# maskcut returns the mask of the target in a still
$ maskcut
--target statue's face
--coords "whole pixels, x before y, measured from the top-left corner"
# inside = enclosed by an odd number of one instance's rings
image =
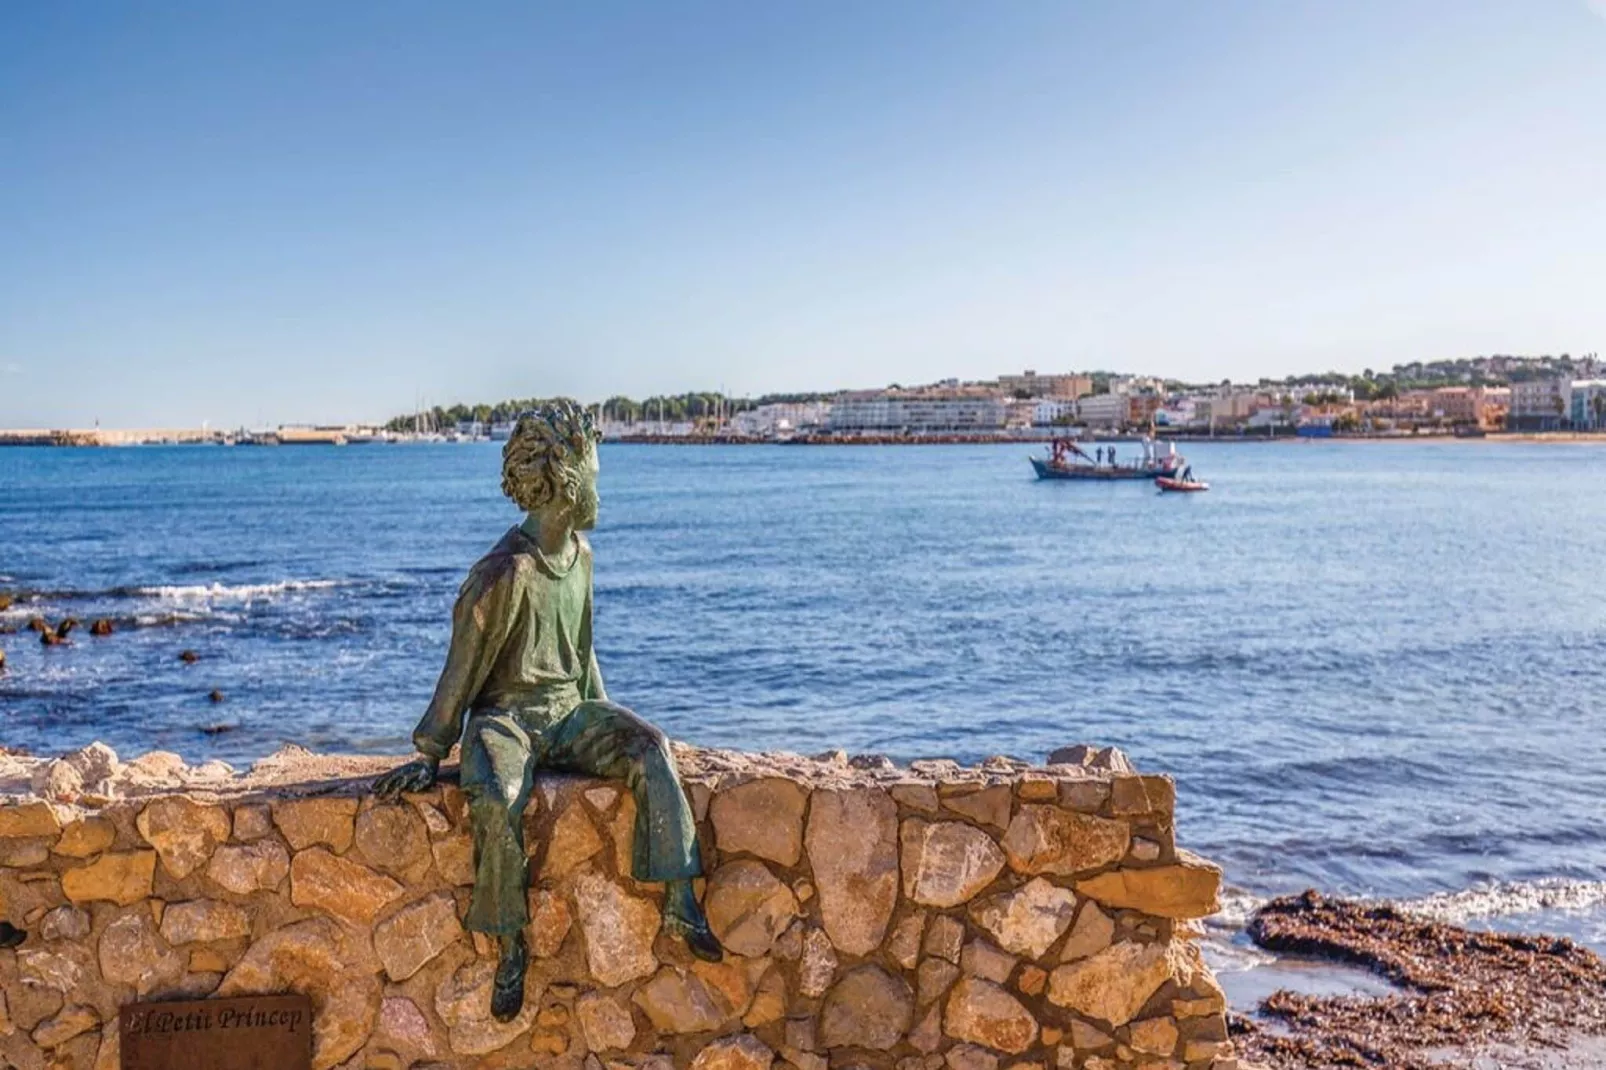
[[[578,530],[586,531],[594,529],[597,521],[599,508],[599,496],[597,484],[599,471],[599,460],[597,450],[594,444],[588,447],[584,458],[580,465],[581,480],[573,508],[573,526]]]

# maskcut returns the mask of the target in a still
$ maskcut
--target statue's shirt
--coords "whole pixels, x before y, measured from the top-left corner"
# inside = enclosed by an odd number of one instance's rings
[[[466,710],[492,708],[517,710],[539,727],[556,722],[584,700],[605,698],[592,644],[592,554],[588,543],[576,532],[570,565],[544,557],[535,543],[517,526],[471,569],[459,593],[453,615],[452,637],[447,659],[430,704],[412,737],[419,752],[442,759],[459,738]]]

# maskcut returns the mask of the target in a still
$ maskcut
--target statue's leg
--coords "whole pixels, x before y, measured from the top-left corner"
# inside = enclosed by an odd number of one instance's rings
[[[496,711],[479,711],[470,716],[464,730],[460,782],[467,798],[475,845],[475,882],[464,926],[471,930],[505,937],[520,932],[528,921],[527,892],[527,866],[523,833],[523,816],[532,788],[531,738],[513,714]]]
[[[625,780],[634,795],[637,808],[632,849],[632,876],[641,882],[664,882],[685,880],[702,874],[695,819],[685,796],[664,732],[625,708],[609,702],[589,701],[583,703],[549,732],[542,766],[590,775]]]

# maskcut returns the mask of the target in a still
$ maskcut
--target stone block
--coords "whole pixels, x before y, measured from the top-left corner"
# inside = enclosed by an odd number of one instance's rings
[[[809,798],[805,789],[794,781],[776,777],[766,777],[720,791],[713,796],[709,812],[715,831],[715,843],[719,851],[726,853],[746,852],[787,867],[795,866],[801,857],[804,813]]]
[[[540,877],[552,879],[561,878],[574,872],[585,862],[602,852],[606,845],[584,807],[576,802],[567,806],[554,822],[539,870]]]
[[[156,849],[164,869],[176,879],[182,880],[207,862],[216,846],[228,840],[231,824],[230,815],[220,807],[200,805],[183,796],[171,796],[157,799],[146,805],[135,821],[141,836]]]
[[[1051,1003],[1116,1027],[1126,1024],[1172,975],[1175,965],[1171,946],[1166,944],[1139,944],[1124,942],[1114,945],[1084,960],[1058,967],[1050,976],[1048,997]]]
[[[774,1058],[774,1052],[759,1039],[748,1033],[735,1036],[723,1037],[712,1041],[701,1049],[691,1061],[691,1070],[769,1070]]]
[[[946,915],[938,915],[932,919],[927,931],[924,943],[925,954],[945,959],[953,964],[959,961],[965,935],[964,924],[956,918]]]
[[[970,914],[976,924],[991,935],[1005,950],[1034,959],[1042,957],[1071,926],[1076,912],[1076,897],[1073,892],[1052,884],[1042,877],[1036,877],[1014,891],[1003,893],[973,905]]]
[[[334,855],[321,846],[300,851],[293,858],[290,868],[291,902],[298,906],[321,911],[356,925],[370,925],[384,907],[402,895],[403,887],[396,881],[354,861]]]
[[[340,854],[346,851],[353,843],[358,802],[355,798],[333,797],[316,797],[278,801],[271,806],[271,817],[292,849],[299,851],[321,844]]]
[[[360,813],[354,821],[354,845],[362,860],[371,867],[409,882],[422,880],[432,862],[427,827],[415,808],[409,805],[382,803]]]
[[[288,851],[276,840],[261,839],[250,843],[219,846],[213,853],[206,867],[207,878],[226,890],[241,895],[247,895],[260,891],[276,891],[289,875],[290,859]]]
[[[0,838],[17,838],[54,837],[61,832],[61,824],[53,808],[43,801],[0,805]]]
[[[889,795],[877,788],[843,790],[817,790],[813,793],[805,838],[808,856],[819,895],[822,925],[835,947],[854,955],[866,955],[880,946],[891,918],[898,891],[898,847],[897,808]]]
[[[66,825],[53,849],[56,854],[72,858],[86,858],[110,848],[116,839],[116,826],[110,821],[101,817],[88,817]]]
[[[76,904],[104,899],[125,906],[151,896],[157,853],[148,849],[123,852],[105,852],[89,864],[64,871],[61,878],[62,891]]]
[[[757,957],[771,953],[779,937],[799,914],[798,903],[792,891],[761,862],[750,859],[740,859],[721,866],[708,881],[704,906],[710,925],[724,947],[738,955]]]
[[[903,820],[901,832],[903,890],[907,897],[925,906],[950,907],[966,902],[987,887],[1004,868],[1005,858],[991,836],[973,826],[958,822],[929,822],[916,817]]]
[[[708,1032],[724,1028],[736,1022],[744,1011],[749,994],[732,988],[727,982],[734,978],[713,975],[709,971],[665,966],[633,992],[632,1000],[645,1013],[655,1029],[662,1033],[677,1034]]]
[[[982,825],[1003,831],[1009,824],[1013,799],[1013,790],[1009,784],[1001,784],[958,793],[940,793],[943,808],[962,815]]]
[[[247,936],[251,933],[251,919],[244,910],[232,904],[215,900],[199,899],[170,904],[164,911],[160,927],[162,937],[171,945],[229,940]]]
[[[660,910],[650,900],[634,897],[608,879],[592,874],[583,874],[574,883],[575,907],[585,944],[588,964],[592,975],[605,987],[614,987],[650,974],[658,967],[652,946],[661,924]]]
[[[1177,1046],[1179,1035],[1175,1021],[1166,1017],[1155,1017],[1132,1022],[1129,1027],[1127,1044],[1137,1052],[1151,1055],[1170,1056]]]
[[[966,944],[961,956],[960,968],[965,975],[978,977],[997,984],[1003,984],[1009,977],[1018,961],[1015,956],[1007,954],[988,942],[977,939]]]
[[[1168,865],[1134,869],[1117,869],[1076,883],[1078,892],[1107,906],[1134,910],[1164,918],[1179,919],[1203,918],[1220,910],[1218,895],[1222,872],[1218,867],[1184,851],[1178,851],[1178,862]]]
[[[948,996],[944,1019],[944,1031],[951,1037],[1010,1054],[1021,1054],[1033,1046],[1038,1040],[1038,1023],[1025,1006],[1001,986],[978,977],[963,977],[953,988]]]
[[[1109,808],[1113,815],[1140,815],[1157,814],[1168,818],[1174,813],[1175,795],[1174,783],[1170,777],[1155,775],[1136,776],[1127,775],[1115,777],[1112,781]]]
[[[809,928],[803,938],[801,957],[798,970],[800,992],[807,997],[818,997],[826,991],[835,975],[838,964],[838,959],[830,940],[821,929]]]
[[[907,983],[874,964],[867,964],[849,971],[834,985],[826,996],[820,1012],[820,1039],[828,1048],[847,1047],[887,1051],[897,1043],[911,1024],[914,1008],[914,999]]]
[[[1061,951],[1061,962],[1068,962],[1088,957],[1108,947],[1113,941],[1115,930],[1114,921],[1092,901],[1086,901],[1078,912],[1070,935]]]
[[[903,918],[895,927],[887,942],[887,954],[899,965],[905,969],[914,969],[918,962],[926,918],[925,912],[918,911]]]
[[[374,950],[391,981],[405,981],[465,935],[451,894],[440,892],[409,904],[376,926],[373,937]]]
[[[1071,876],[1120,861],[1127,853],[1130,841],[1130,829],[1126,823],[1041,805],[1025,805],[1013,818],[1002,841],[1003,849],[1013,870],[1024,875],[1048,874]]]
[[[566,897],[552,890],[543,888],[533,888],[529,894],[528,907],[531,921],[527,931],[530,953],[537,958],[549,958],[558,954],[572,926],[573,916]]]

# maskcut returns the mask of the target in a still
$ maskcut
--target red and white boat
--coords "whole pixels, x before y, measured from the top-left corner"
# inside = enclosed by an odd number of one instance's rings
[[[1209,483],[1205,481],[1194,479],[1190,465],[1173,475],[1160,475],[1154,481],[1160,490],[1166,492],[1201,492],[1209,490]]]

